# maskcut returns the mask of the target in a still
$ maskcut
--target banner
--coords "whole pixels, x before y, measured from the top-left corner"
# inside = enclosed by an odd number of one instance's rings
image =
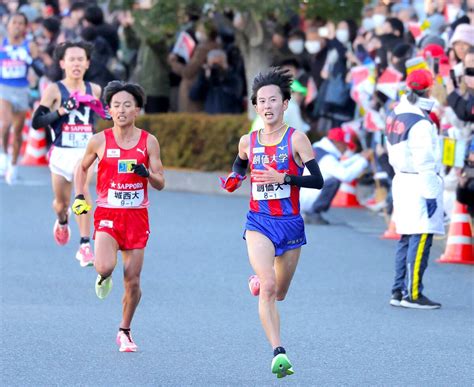
[[[364,117],[363,125],[366,130],[370,132],[376,132],[380,130],[384,130],[385,128],[385,123],[380,114],[376,111],[372,109],[369,109],[366,113]]]
[[[388,67],[380,76],[378,80],[377,79],[377,84],[376,89],[385,95],[389,98],[393,100],[397,100],[398,93],[403,83],[401,82],[403,78],[403,74],[391,67]]]
[[[196,44],[193,38],[187,32],[183,31],[179,35],[173,48],[172,53],[183,58],[187,64],[190,59],[195,48]]]

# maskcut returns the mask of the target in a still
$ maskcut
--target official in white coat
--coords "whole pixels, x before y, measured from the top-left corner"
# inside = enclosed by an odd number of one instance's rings
[[[386,132],[389,161],[395,172],[392,189],[396,229],[401,236],[396,252],[395,277],[390,305],[422,309],[438,309],[440,304],[432,301],[423,295],[423,275],[427,266],[433,234],[444,234],[443,217],[443,182],[439,174],[441,167],[441,155],[437,131],[428,114],[434,102],[428,98],[433,84],[433,77],[429,70],[416,70],[409,74],[406,81],[408,92],[387,118]]]

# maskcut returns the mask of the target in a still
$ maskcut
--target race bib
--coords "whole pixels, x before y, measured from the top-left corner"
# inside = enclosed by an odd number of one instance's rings
[[[289,198],[291,193],[291,189],[290,185],[278,184],[279,183],[269,184],[262,184],[252,183],[252,196],[254,200],[267,200],[282,199]]]
[[[62,128],[62,146],[68,147],[81,148],[85,148],[89,140],[93,135],[92,130],[92,125],[86,124],[76,124],[72,125],[68,124],[64,124]]]
[[[127,191],[110,189],[108,191],[108,196],[107,203],[115,207],[139,207],[142,203],[144,199],[144,189]]]
[[[24,61],[14,60],[3,60],[1,63],[1,78],[6,79],[13,79],[26,78],[27,74],[27,65]]]

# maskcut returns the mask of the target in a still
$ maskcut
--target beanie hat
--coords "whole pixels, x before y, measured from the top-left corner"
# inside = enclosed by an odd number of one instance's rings
[[[397,58],[404,58],[411,55],[410,54],[413,46],[409,44],[405,43],[398,43],[392,50],[392,56],[393,56]]]
[[[468,24],[460,24],[462,25],[457,26],[450,40],[450,44],[451,46],[455,43],[460,41],[463,42],[467,43],[472,46],[473,45],[474,35],[474,26],[472,26]]]
[[[440,46],[444,49],[446,45],[444,40],[440,37],[437,35],[429,34],[422,38],[420,42],[420,48],[422,49],[426,46],[430,44],[435,44]]]

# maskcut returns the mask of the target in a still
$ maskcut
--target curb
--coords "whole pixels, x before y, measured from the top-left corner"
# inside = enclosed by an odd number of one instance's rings
[[[192,170],[165,168],[165,186],[164,190],[169,191],[176,191],[208,194],[231,195],[236,196],[248,197],[250,190],[249,179],[246,179],[238,190],[232,193],[228,193],[220,187],[219,177],[227,176],[228,172],[207,172]]]

